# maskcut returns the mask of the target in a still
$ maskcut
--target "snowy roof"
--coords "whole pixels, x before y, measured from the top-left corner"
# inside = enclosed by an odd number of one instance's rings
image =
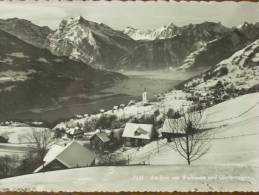
[[[100,138],[101,141],[105,143],[110,141],[110,139],[106,133],[104,132],[100,132],[95,134],[91,137],[91,139],[96,136]]]
[[[149,124],[142,124],[130,123],[126,123],[126,125],[123,132],[122,137],[136,138],[143,139],[151,139],[153,127],[153,125]]]
[[[65,146],[55,145],[54,144],[45,156],[43,160],[45,162],[49,162],[54,160],[58,154],[60,154],[65,148]]]
[[[61,163],[68,168],[82,167],[86,166],[90,166],[93,162],[95,158],[95,155],[89,150],[77,142],[75,141],[74,141],[64,147],[55,145],[49,150],[44,159],[44,164],[42,165],[33,172],[38,172],[44,167],[49,164],[54,160],[56,159],[57,160]]]
[[[181,120],[185,120],[183,118],[177,119],[169,119],[167,118],[164,122],[164,123],[161,129],[160,128],[160,133],[171,133],[180,134],[184,134],[183,130],[181,130],[183,129],[179,127],[178,129],[177,126],[177,125],[181,123]],[[178,121],[177,123],[175,122]]]

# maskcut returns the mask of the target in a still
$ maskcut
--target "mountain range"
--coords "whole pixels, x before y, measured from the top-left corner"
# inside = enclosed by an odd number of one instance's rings
[[[63,98],[81,97],[91,91],[105,87],[117,80],[127,78],[120,74],[108,70],[116,71],[121,69],[132,70],[147,70],[168,69],[183,70],[210,69],[201,77],[207,81],[218,79],[222,66],[226,66],[224,60],[228,59],[227,73],[234,71],[232,67],[239,67],[239,73],[229,76],[235,78],[239,75],[247,75],[248,81],[254,83],[247,73],[251,70],[253,77],[258,77],[257,73],[258,61],[254,61],[251,55],[258,56],[258,48],[251,45],[258,45],[259,33],[259,23],[252,24],[245,23],[237,27],[227,28],[220,23],[206,22],[178,27],[172,23],[154,30],[142,31],[129,27],[121,31],[113,29],[105,24],[89,21],[80,16],[61,21],[58,29],[54,30],[36,25],[27,20],[16,18],[0,20],[0,113],[25,109],[39,106],[58,105]],[[237,62],[242,62],[246,61],[241,65]],[[244,52],[248,50],[252,52]]]
[[[126,69],[133,70],[145,70],[149,69],[153,70],[169,68],[182,70],[209,67],[213,66],[231,55],[238,50],[259,38],[259,23],[252,24],[246,23],[238,27],[228,28],[219,23],[211,22],[205,22],[198,24],[191,24],[179,27],[171,23],[160,28],[152,30],[141,31],[132,27],[128,27],[122,31],[116,30],[104,24],[89,21],[80,16],[80,17],[66,19],[61,21],[58,29],[53,31],[46,27],[40,27],[25,20],[15,18],[0,21],[0,29],[6,31],[32,45],[50,50],[54,55],[63,56],[67,56],[71,59],[84,62],[95,68],[113,70]]]

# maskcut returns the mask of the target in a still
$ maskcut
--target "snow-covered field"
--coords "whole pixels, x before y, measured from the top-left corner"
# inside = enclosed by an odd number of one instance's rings
[[[33,128],[38,129],[42,129],[42,127],[30,127],[29,125],[23,124],[19,124],[21,125],[16,125],[0,126],[0,136],[4,136],[8,137],[8,142],[11,143],[16,144],[20,144],[27,143],[28,141],[27,137],[25,136],[31,133]]]
[[[208,128],[215,128],[211,130],[211,147],[208,153],[200,159],[194,162],[194,164],[201,165],[201,164],[220,165],[232,164],[246,166],[256,166],[259,161],[259,144],[257,140],[259,139],[259,93],[255,93],[251,94],[248,94],[216,105],[205,110],[204,115]],[[171,144],[167,144],[166,140],[161,140],[157,143],[156,141],[145,146],[137,151],[130,151],[129,154],[132,160],[131,164],[146,163],[146,164],[159,165],[186,164],[186,163],[172,148]]]
[[[256,174],[259,170],[258,168],[252,167],[228,166],[193,166],[189,167],[184,165],[179,165],[175,166],[146,166],[102,167],[94,167],[74,169],[35,174],[0,180],[0,191],[6,191],[10,190],[21,191],[83,191],[151,191],[237,191],[258,191],[258,178]]]
[[[259,147],[258,141],[259,137],[258,131],[259,124],[258,120],[259,114],[259,93],[245,95],[222,103],[214,106],[205,111],[207,122],[217,128],[211,130],[212,134],[211,148],[207,154],[189,166],[182,159],[164,140],[159,140],[159,149],[157,149],[157,142],[153,142],[132,153],[132,162],[144,162],[148,165],[113,167],[94,167],[66,170],[35,174],[0,180],[0,190],[5,191],[10,190],[61,191],[161,191],[259,191],[259,169],[258,165]],[[147,152],[153,150],[152,155],[147,156]]]
[[[0,156],[8,155],[12,155],[13,154],[22,156],[23,155],[27,152],[29,148],[27,147],[31,145],[27,137],[32,131],[32,129],[35,128],[36,129],[42,129],[42,127],[33,127],[33,128],[31,127],[27,125],[22,123],[17,123],[15,122],[8,125],[0,126],[0,136],[3,136],[8,138],[8,143],[4,144],[0,143]]]

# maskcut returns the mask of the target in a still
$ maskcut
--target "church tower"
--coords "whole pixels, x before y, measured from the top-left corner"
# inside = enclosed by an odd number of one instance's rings
[[[148,102],[147,96],[146,87],[142,95],[142,101],[143,105],[147,104]]]

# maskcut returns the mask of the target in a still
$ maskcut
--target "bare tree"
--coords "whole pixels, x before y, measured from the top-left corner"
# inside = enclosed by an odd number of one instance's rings
[[[32,132],[26,135],[26,139],[31,143],[36,145],[35,146],[31,152],[35,153],[40,161],[43,162],[43,160],[49,148],[53,143],[53,138],[52,134],[50,130],[46,128],[43,129],[39,128],[32,128]]]
[[[187,161],[189,166],[193,161],[197,160],[207,153],[210,147],[209,131],[204,128],[205,120],[203,116],[203,112],[199,109],[198,110],[194,108],[188,111],[184,111],[182,108],[182,116],[178,118],[172,119],[168,119],[168,125],[172,134],[171,134],[173,138],[171,140],[173,144],[173,149],[181,156]]]

